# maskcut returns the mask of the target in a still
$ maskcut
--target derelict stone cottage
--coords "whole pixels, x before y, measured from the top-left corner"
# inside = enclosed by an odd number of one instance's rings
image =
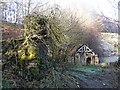
[[[91,65],[89,64],[93,65],[97,65],[99,62],[98,55],[93,52],[88,46],[83,44],[84,45],[80,45],[79,43],[79,45],[74,47],[70,52],[68,60],[69,62],[75,65]]]

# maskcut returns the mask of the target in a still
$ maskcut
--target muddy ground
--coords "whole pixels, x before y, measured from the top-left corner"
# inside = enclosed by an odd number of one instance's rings
[[[119,78],[120,80],[118,71],[117,69],[119,68],[117,68],[112,65],[108,67],[92,66],[80,66],[68,67],[69,69],[65,72],[77,79],[79,89],[80,88],[118,88],[120,87],[119,80]]]
[[[76,80],[77,88],[120,88],[120,67],[116,67],[112,65],[108,66],[109,67],[94,66],[88,65],[90,66],[66,66],[65,69],[64,75],[65,74],[75,78]],[[20,79],[20,78],[8,73],[7,71],[7,75],[4,71],[3,76],[4,78],[8,78],[9,82],[7,80],[7,83],[4,79],[3,83],[3,87],[7,88],[14,87],[13,85],[15,81],[16,82],[19,84],[17,86],[21,84],[24,85],[26,85],[26,82],[22,79]]]

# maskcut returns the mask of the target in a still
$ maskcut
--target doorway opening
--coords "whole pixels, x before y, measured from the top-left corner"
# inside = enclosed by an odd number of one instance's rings
[[[87,66],[88,65],[91,64],[91,58],[89,56],[86,61]]]

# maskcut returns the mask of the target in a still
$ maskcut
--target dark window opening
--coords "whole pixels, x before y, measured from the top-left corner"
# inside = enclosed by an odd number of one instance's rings
[[[86,63],[88,66],[91,62],[91,59],[92,58],[88,57]]]
[[[87,49],[88,51],[90,50],[88,49]]]

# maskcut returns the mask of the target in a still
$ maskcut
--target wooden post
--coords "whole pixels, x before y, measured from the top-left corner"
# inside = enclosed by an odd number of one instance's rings
[[[93,58],[93,54],[91,57],[91,61],[90,64],[93,64],[93,60],[92,56]]]
[[[81,60],[80,53],[79,54],[79,66],[81,64]]]
[[[75,53],[74,55],[74,66],[75,64]]]
[[[84,51],[84,63],[86,66],[86,53]]]

